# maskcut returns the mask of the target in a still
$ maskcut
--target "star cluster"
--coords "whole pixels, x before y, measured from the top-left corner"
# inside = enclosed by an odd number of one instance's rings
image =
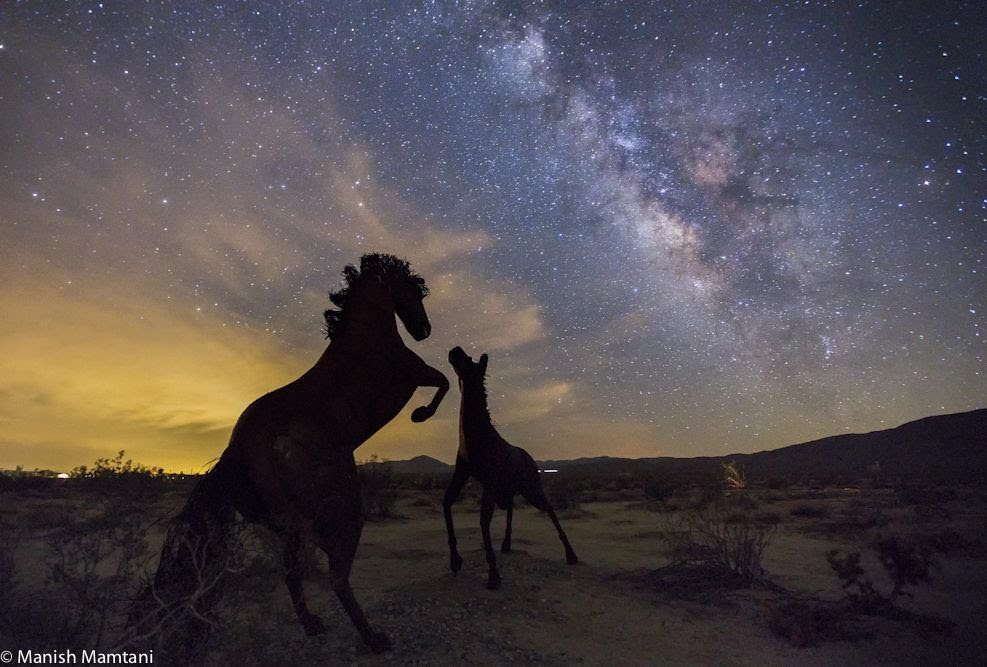
[[[146,461],[186,470],[218,454],[238,413],[253,397],[299,375],[321,350],[319,319],[342,266],[375,249],[405,256],[428,281],[434,336],[414,349],[440,369],[450,346],[490,353],[491,412],[505,434],[540,457],[710,455],[771,448],[843,431],[882,428],[929,414],[984,407],[987,248],[987,32],[978,3],[678,2],[153,3],[8,3],[0,9],[0,273],[3,279],[0,367],[0,465],[67,466],[124,447]],[[399,417],[366,448],[397,459],[423,452],[450,461],[455,445],[455,399],[423,426]]]

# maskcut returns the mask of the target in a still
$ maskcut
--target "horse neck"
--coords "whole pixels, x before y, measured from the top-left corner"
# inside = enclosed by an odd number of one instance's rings
[[[325,367],[341,354],[362,363],[369,359],[380,358],[380,352],[392,348],[404,347],[404,344],[398,331],[395,313],[393,306],[370,302],[359,304],[355,303],[351,305],[352,310],[347,312],[344,330],[338,337],[333,339],[316,365],[315,370]],[[362,354],[366,350],[373,350],[374,354]]]
[[[461,384],[460,429],[466,439],[467,443],[472,441],[475,436],[484,436],[494,431],[488,408],[487,397],[485,389],[482,385],[472,385]]]

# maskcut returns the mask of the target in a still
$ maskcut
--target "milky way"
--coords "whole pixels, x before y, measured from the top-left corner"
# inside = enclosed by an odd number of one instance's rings
[[[238,413],[253,397],[295,377],[320,353],[319,318],[343,265],[374,249],[404,255],[429,282],[434,336],[415,350],[446,371],[445,351],[458,343],[474,355],[489,351],[492,412],[502,431],[540,457],[710,455],[771,448],[839,432],[887,427],[919,416],[984,407],[987,222],[987,26],[979,3],[614,3],[198,3],[79,3],[6,3],[0,11],[0,222],[4,320],[0,326],[0,466],[78,464],[122,447],[148,461],[188,470],[218,454]],[[455,448],[455,399],[427,425],[411,425],[404,414],[364,449],[397,459],[425,452],[449,461]]]

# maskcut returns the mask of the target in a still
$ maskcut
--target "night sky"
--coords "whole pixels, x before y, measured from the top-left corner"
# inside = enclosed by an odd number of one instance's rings
[[[428,282],[433,336],[410,347],[451,377],[445,353],[454,345],[490,354],[490,410],[503,435],[537,457],[715,455],[773,448],[841,432],[880,429],[924,416],[987,406],[987,24],[982,3],[883,2],[409,3],[287,2],[3,2],[0,20],[0,465],[65,469],[123,449],[137,461],[195,471],[222,452],[236,417],[252,399],[299,376],[323,351],[322,313],[344,265],[373,250],[403,255]],[[422,453],[453,461],[459,396],[454,387],[432,421],[415,426],[404,412],[356,455],[406,458]],[[409,409],[431,396],[422,390]]]

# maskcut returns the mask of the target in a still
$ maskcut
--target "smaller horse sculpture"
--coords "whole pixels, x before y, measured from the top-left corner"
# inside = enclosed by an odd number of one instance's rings
[[[536,464],[526,450],[510,444],[499,435],[490,419],[484,381],[489,356],[484,353],[477,364],[459,346],[449,351],[449,361],[458,376],[461,393],[459,444],[454,475],[445,495],[443,506],[450,551],[450,568],[455,573],[461,569],[462,559],[458,551],[453,525],[451,508],[470,476],[477,478],[483,485],[481,504],[481,528],[487,563],[489,568],[487,588],[493,590],[499,588],[500,580],[490,536],[490,526],[495,504],[507,511],[506,529],[501,548],[502,553],[510,553],[514,495],[518,493],[531,505],[548,514],[556,529],[564,547],[567,563],[571,565],[577,563],[578,559],[544,491]]]

